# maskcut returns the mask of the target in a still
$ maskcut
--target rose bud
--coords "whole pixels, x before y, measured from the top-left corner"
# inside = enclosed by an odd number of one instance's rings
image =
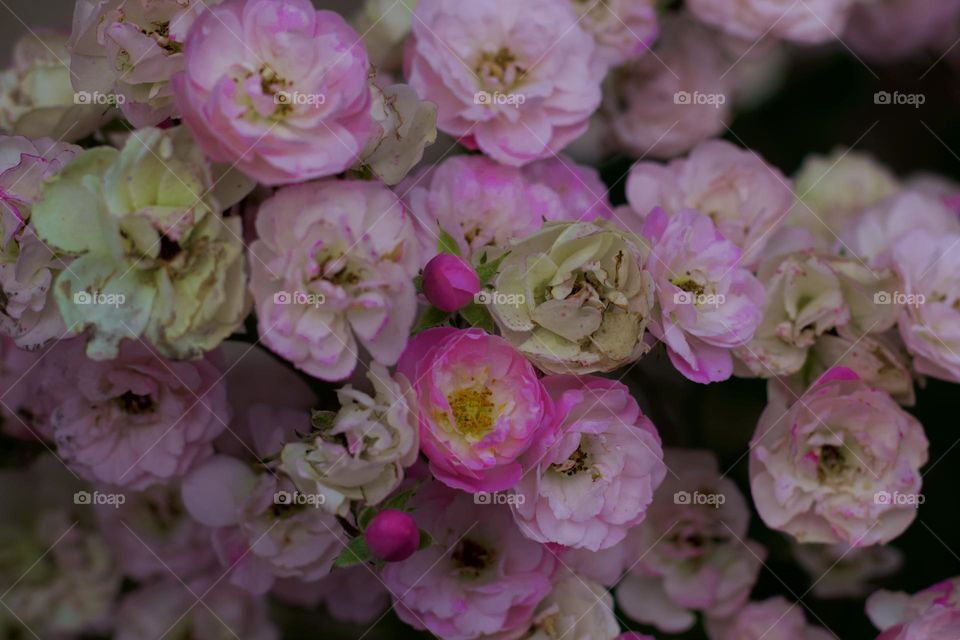
[[[454,312],[472,302],[474,295],[480,291],[481,283],[473,267],[464,259],[455,255],[442,253],[431,259],[424,268],[423,277],[423,291],[430,303],[441,310],[450,313]]]
[[[420,534],[418,526],[412,517],[403,511],[388,509],[377,514],[370,522],[364,534],[365,541],[374,556],[388,562],[398,562],[407,559],[418,549],[420,541]]]

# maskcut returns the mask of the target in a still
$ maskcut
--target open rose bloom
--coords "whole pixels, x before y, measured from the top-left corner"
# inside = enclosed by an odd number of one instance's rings
[[[0,62],[0,638],[58,640],[280,640],[284,638],[490,640],[960,640],[960,581],[938,572],[955,560],[956,384],[960,384],[960,169],[954,159],[960,0],[3,0]]]

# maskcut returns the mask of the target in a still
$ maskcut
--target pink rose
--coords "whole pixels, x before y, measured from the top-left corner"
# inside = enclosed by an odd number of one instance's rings
[[[315,10],[308,0],[232,0],[205,10],[195,22],[185,42],[186,66],[171,79],[177,109],[207,155],[215,161],[236,162],[239,169],[265,184],[284,184],[337,174],[354,164],[372,132],[371,97],[368,81],[369,61],[357,34],[336,12]]]
[[[283,602],[310,609],[323,605],[328,615],[337,621],[368,626],[375,623],[390,605],[390,595],[379,576],[367,565],[356,565],[351,567],[335,569],[327,576],[319,580],[308,582],[296,579],[288,578],[277,580],[271,593]]]
[[[741,149],[723,140],[710,140],[695,147],[687,158],[677,159],[665,165],[649,162],[634,164],[627,182],[627,197],[635,215],[643,220],[657,205],[672,215],[685,208],[697,210],[710,216],[723,236],[742,250],[744,266],[751,266],[757,259],[775,228],[781,223],[794,204],[795,197],[789,180],[777,169],[769,165],[756,153]]]
[[[226,428],[231,414],[219,364],[214,353],[194,361],[166,361],[139,342],[125,341],[116,360],[96,361],[86,359],[82,340],[75,340],[44,359],[45,377],[56,404],[50,420],[58,455],[78,474],[91,481],[122,486],[138,490],[181,477],[213,453],[212,441]]]
[[[357,365],[358,341],[379,363],[395,364],[406,343],[416,312],[416,292],[412,281],[419,267],[419,253],[410,220],[401,201],[386,187],[373,182],[331,180],[286,187],[262,204],[257,220],[258,240],[250,245],[251,287],[256,306],[261,338],[268,347],[310,375],[325,380],[347,379]]]
[[[446,488],[438,483],[431,483],[419,489],[411,504],[417,524],[432,535],[435,543],[401,562],[389,564],[383,568],[382,577],[395,599],[395,609],[402,620],[418,629],[424,629],[445,640],[467,640],[495,634],[497,638],[519,638],[529,625],[535,608],[550,591],[558,564],[556,557],[547,548],[524,537],[514,524],[508,508],[500,505],[477,505],[472,496]]]
[[[941,37],[949,31],[948,25],[955,22],[960,12],[960,0],[883,0],[876,2],[860,2],[855,4],[842,39],[860,56],[872,61],[883,62],[892,62],[921,53],[926,49],[935,49]]]
[[[919,640],[960,637],[960,578],[953,577],[912,595],[901,592],[877,591],[866,600],[866,612],[872,623],[882,631],[876,640]]]
[[[557,414],[561,419],[556,432],[551,432],[526,454],[530,468],[515,489],[518,499],[513,505],[514,515],[523,534],[540,542],[549,542],[596,551],[616,545],[626,536],[628,530],[643,520],[654,493],[666,473],[660,441],[654,425],[642,413],[626,386],[621,383],[592,376],[549,376],[542,382],[555,404]]]
[[[567,212],[560,214],[556,213],[548,220],[577,220],[592,221],[598,218],[610,219],[615,215],[608,199],[609,191],[601,179],[598,171],[592,167],[578,164],[563,155],[527,165],[523,168],[524,175],[533,183],[544,185],[556,191]]]
[[[594,37],[597,47],[597,56],[605,64],[611,67],[617,66],[641,56],[648,51],[658,32],[656,5],[655,0],[602,0],[598,2],[579,0],[571,0],[583,18],[581,24]]]
[[[646,264],[656,284],[659,316],[651,322],[651,333],[666,344],[671,361],[684,376],[696,382],[705,383],[724,380],[731,376],[733,368],[731,350],[749,341],[760,324],[765,295],[763,284],[741,265],[741,250],[718,231],[708,216],[683,208],[670,218],[659,208],[647,215],[642,232],[653,244]]]
[[[667,450],[664,460],[670,470],[657,493],[644,521],[631,532],[625,543],[629,572],[616,591],[617,602],[630,618],[652,625],[668,633],[679,633],[692,627],[696,620],[695,612],[700,611],[711,616],[724,617],[732,615],[746,602],[759,574],[766,550],[747,536],[750,513],[746,500],[731,479],[721,476],[716,458],[711,452],[690,450]]]
[[[804,616],[802,606],[796,603],[791,604],[781,597],[774,597],[761,602],[752,602],[737,612],[734,617],[722,620],[708,619],[707,624],[708,637],[712,640],[828,640],[835,638],[833,634],[822,628],[808,624]]]
[[[466,4],[457,0],[421,0],[414,11],[411,36],[406,53],[406,77],[422,97],[438,105],[438,128],[506,164],[518,166],[555,154],[586,130],[590,116],[600,104],[603,72],[592,36],[580,26],[571,3],[552,0],[476,0]]]
[[[806,44],[816,44],[839,38],[846,23],[853,0],[804,0],[800,2],[793,0],[690,0],[688,6],[693,15],[706,23],[720,28],[732,35],[754,41],[767,36],[785,39]]]
[[[928,444],[921,423],[901,409],[887,393],[866,386],[851,369],[835,368],[823,375],[800,399],[787,408],[781,398],[774,397],[761,416],[751,445],[750,466],[751,489],[757,510],[768,527],[791,534],[801,543],[842,543],[855,547],[886,543],[901,534],[915,518],[918,505],[922,500],[920,467],[927,462]]]
[[[411,381],[419,406],[419,424],[422,452],[429,458],[432,475],[450,486],[470,492],[503,490],[513,486],[521,479],[522,469],[520,458],[543,429],[552,428],[551,402],[532,365],[504,339],[478,329],[462,330],[445,327],[424,331],[411,340],[396,369]]]

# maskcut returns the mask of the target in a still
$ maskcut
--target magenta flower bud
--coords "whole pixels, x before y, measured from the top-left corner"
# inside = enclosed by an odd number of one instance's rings
[[[450,313],[458,310],[472,302],[475,294],[479,292],[481,288],[480,280],[472,266],[464,259],[456,255],[441,253],[430,260],[424,269],[423,278],[423,291],[430,303],[441,310]]]
[[[418,549],[420,541],[420,534],[418,526],[412,517],[403,511],[389,509],[380,512],[371,520],[364,534],[366,543],[374,556],[388,562],[398,562],[407,559]]]

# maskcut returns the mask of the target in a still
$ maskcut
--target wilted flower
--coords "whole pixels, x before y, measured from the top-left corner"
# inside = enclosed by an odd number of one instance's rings
[[[903,592],[877,591],[866,600],[866,612],[872,623],[884,632],[876,640],[908,640],[932,638],[949,638],[960,632],[960,578],[954,577],[936,584],[912,595]]]
[[[757,154],[720,140],[710,140],[695,147],[687,158],[674,160],[667,165],[645,162],[632,166],[627,183],[627,196],[634,214],[643,219],[658,206],[672,216],[684,209],[692,209],[709,216],[725,239],[737,246],[743,253],[742,266],[751,266],[759,255],[774,229],[784,218],[794,203],[794,195],[789,181],[775,168],[769,165]]]
[[[610,87],[605,93],[604,106],[616,139],[623,148],[638,157],[669,158],[686,152],[702,141],[719,134],[729,119],[735,78],[724,73],[728,66],[725,51],[716,33],[686,16],[669,16],[664,19],[662,33],[654,55],[646,56],[613,72]]]
[[[29,223],[32,206],[39,197],[42,183],[60,171],[81,149],[73,145],[56,142],[48,138],[33,140],[21,137],[0,136],[0,333],[14,338],[19,347],[34,348],[53,338],[64,337],[67,331],[55,303],[50,302],[48,294],[57,271],[64,265],[36,235]]]
[[[595,55],[595,41],[580,25],[571,3],[549,0],[526,0],[520,4],[504,0],[479,0],[465,5],[458,0],[420,0],[415,8],[405,67],[407,79],[422,97],[438,105],[438,127],[471,147],[477,147],[499,162],[517,166],[554,155],[586,130],[589,117],[600,105],[603,70]]]
[[[650,274],[645,270],[640,238],[603,221],[547,223],[543,229],[517,242],[501,265],[495,283],[493,314],[505,337],[539,367],[552,373],[584,373],[612,370],[638,359],[648,348],[644,341],[644,333],[652,312],[654,289]]]
[[[193,361],[166,361],[139,342],[125,343],[114,360],[94,361],[84,357],[82,341],[77,340],[55,351],[44,360],[49,391],[57,403],[50,420],[58,455],[77,473],[92,481],[138,489],[177,479],[213,453],[212,442],[225,428],[231,418],[220,368],[212,355]]]
[[[740,0],[733,2],[729,0],[690,0],[688,8],[698,19],[722,29],[732,35],[753,41],[766,37],[781,38],[805,44],[816,44],[838,38],[846,23],[853,0],[805,0],[801,3],[790,0]]]
[[[802,606],[798,604],[791,604],[782,597],[774,597],[761,602],[752,602],[738,611],[735,616],[724,619],[707,619],[707,629],[709,640],[829,640],[835,637],[825,629],[809,624],[805,619]]]
[[[360,156],[360,168],[367,168],[387,185],[394,185],[402,181],[409,171],[422,160],[424,148],[436,142],[437,107],[433,103],[421,101],[414,89],[405,84],[394,84],[382,88],[371,80],[370,87],[372,96],[371,115],[374,122],[373,130]]]
[[[334,511],[346,500],[361,500],[368,504],[379,503],[395,489],[404,478],[404,469],[415,462],[418,451],[416,416],[399,384],[392,379],[383,364],[373,363],[367,375],[373,386],[373,393],[369,394],[347,385],[336,391],[342,408],[337,412],[314,412],[315,431],[300,442],[290,442],[284,445],[281,454],[281,468],[304,491],[325,495],[328,507]]]
[[[217,454],[185,477],[182,486],[183,500],[190,516],[212,529],[213,544],[222,565],[230,571],[230,582],[252,593],[263,594],[271,588],[276,578],[298,578],[308,581],[318,580],[329,573],[334,561],[345,545],[341,528],[334,516],[327,511],[323,495],[299,493],[289,478],[267,469],[257,470],[237,459]]]
[[[557,581],[549,595],[539,604],[534,614],[533,624],[527,635],[521,636],[526,640],[552,640],[556,638],[562,638],[566,640],[614,640],[619,634],[620,628],[613,610],[613,598],[604,587],[570,572],[565,572]]]
[[[619,65],[639,57],[648,51],[658,33],[656,6],[655,0],[570,0],[582,18],[581,26],[594,37],[597,47],[597,57],[606,65],[611,67]]]
[[[172,77],[175,104],[206,154],[216,161],[235,162],[239,169],[265,184],[284,184],[337,174],[355,164],[373,129],[368,81],[369,63],[358,34],[336,12],[315,10],[309,0],[232,0],[205,10],[195,22],[185,42],[186,60],[184,70]]]
[[[418,409],[421,449],[429,460],[432,474],[447,485],[467,491],[497,491],[513,487],[522,476],[521,456],[539,436],[543,437],[553,427],[550,401],[533,367],[507,341],[478,329],[462,330],[445,327],[423,331],[411,340],[396,369],[412,383]]]
[[[163,130],[150,128],[133,132],[121,152],[105,146],[85,151],[43,187],[41,198],[34,206],[32,222],[39,236],[54,249],[78,257],[57,277],[54,295],[68,329],[92,328],[87,354],[96,360],[115,357],[121,339],[144,337],[166,358],[194,358],[215,347],[240,326],[250,306],[245,291],[245,270],[239,218],[222,219],[220,212],[247,193],[247,180],[227,174],[215,185],[212,171],[184,127]]]
[[[627,538],[631,570],[616,591],[618,604],[632,618],[671,633],[683,632],[695,623],[695,610],[719,617],[730,616],[744,605],[756,580],[766,553],[764,548],[754,541],[746,539],[750,513],[746,501],[732,480],[720,475],[716,459],[709,451],[667,450],[665,459],[669,472],[644,520]]]
[[[960,281],[957,276],[960,269],[960,256],[957,251],[960,241],[960,233],[935,235],[923,230],[909,234],[893,246],[892,260],[903,284],[904,303],[899,319],[898,326],[906,348],[913,357],[913,365],[918,372],[954,382],[960,382],[960,291]]]
[[[841,544],[828,545],[816,544],[802,544],[793,542],[793,555],[811,579],[811,592],[818,598],[824,599],[837,598],[861,598],[869,592],[871,582],[878,578],[883,578],[895,573],[903,564],[903,553],[891,545],[854,548]]]
[[[71,53],[70,70],[76,89],[90,95],[101,95],[120,108],[125,118],[136,127],[156,125],[175,114],[169,79],[184,68],[184,45],[188,31],[200,12],[208,5],[220,4],[220,0],[78,0],[74,12],[73,29],[67,47]]]
[[[642,521],[656,489],[665,476],[660,439],[653,424],[642,413],[625,384],[596,377],[550,376],[543,379],[544,387],[553,400],[560,421],[555,430],[551,430],[527,453],[530,469],[515,488],[518,500],[513,504],[514,515],[524,535],[540,542],[554,542],[565,546],[596,551],[616,545],[626,536],[629,529]]]
[[[283,188],[261,206],[257,219],[258,240],[250,245],[252,277],[250,286],[255,300],[261,338],[265,345],[307,373],[323,380],[344,380],[354,371],[358,356],[358,341],[379,363],[394,364],[405,346],[416,312],[416,294],[413,281],[421,262],[412,224],[401,201],[387,187],[375,182],[328,180]]]
[[[452,490],[436,482],[419,489],[411,502],[414,517],[420,527],[428,532],[436,543],[416,553],[405,561],[387,564],[381,575],[395,599],[395,608],[400,618],[415,628],[424,629],[445,640],[472,640],[483,636],[502,633],[506,637],[518,637],[529,627],[535,608],[551,590],[558,563],[554,555],[544,546],[524,538],[513,522],[508,507],[500,505],[478,506],[469,494]]]
[[[917,507],[922,500],[920,467],[927,462],[928,443],[920,423],[896,404],[886,393],[868,387],[850,369],[836,368],[829,371],[788,409],[779,398],[773,397],[760,419],[751,445],[750,470],[752,494],[760,516],[769,527],[792,535],[801,543],[842,543],[854,547],[884,544],[901,534],[915,518]]]
[[[725,239],[708,216],[689,209],[680,209],[671,217],[658,207],[648,215],[642,233],[653,244],[647,259],[647,266],[656,286],[658,304],[650,332],[666,344],[671,362],[682,374],[695,382],[706,383],[728,379],[733,370],[731,350],[751,340],[761,321],[764,298],[763,286],[752,273],[740,265],[741,251],[736,245]]]
[[[84,138],[109,120],[113,112],[111,104],[97,104],[92,95],[75,92],[71,82],[70,55],[66,48],[67,36],[53,33],[38,34],[31,32],[18,40],[13,49],[13,66],[0,71],[0,130],[32,138],[49,137],[59,141],[73,142]]]

